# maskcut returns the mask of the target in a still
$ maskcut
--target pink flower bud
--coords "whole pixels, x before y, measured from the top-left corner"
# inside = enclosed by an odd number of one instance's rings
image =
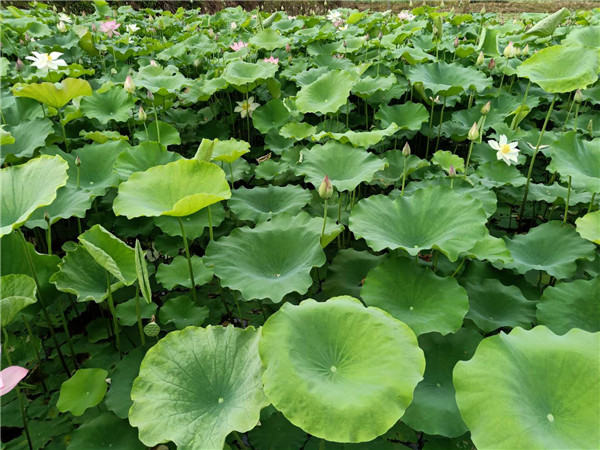
[[[124,90],[129,93],[132,94],[135,92],[135,85],[131,76],[128,75],[124,83]]]
[[[455,167],[451,164],[448,172],[450,177],[454,177],[456,175],[456,171]]]
[[[319,196],[323,199],[330,199],[333,194],[333,187],[327,175],[326,174],[318,190]]]
[[[496,64],[495,65],[495,60],[492,58],[489,63],[488,65],[488,69],[491,70],[493,70],[495,68]]]
[[[19,58],[18,58],[15,64],[15,68],[17,72],[21,70],[22,69],[24,65],[21,59]]]

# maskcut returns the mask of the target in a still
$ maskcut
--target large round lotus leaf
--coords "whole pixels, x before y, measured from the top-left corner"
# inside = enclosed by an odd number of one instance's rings
[[[333,70],[327,72],[311,83],[307,85],[302,86],[297,96],[296,104],[301,113],[317,113],[324,114],[337,112],[340,107],[346,104],[352,88],[357,80],[357,76],[353,72],[337,70]]]
[[[598,36],[600,32],[600,26],[587,25],[583,27],[572,28],[570,32],[562,42],[563,45],[573,46],[577,47],[581,46],[595,48],[599,48],[598,40]]]
[[[291,138],[296,140],[300,140],[308,138],[316,133],[316,127],[307,123],[301,122],[288,122],[281,128],[280,133],[283,137],[287,138]]]
[[[27,221],[34,211],[38,208],[52,203],[56,197],[57,190],[66,184],[68,177],[67,173],[68,165],[66,161],[59,156],[49,156],[43,155],[22,165],[10,166],[0,170],[1,185],[0,222],[0,236],[6,235]]]
[[[596,212],[589,213],[579,218],[575,222],[577,231],[583,238],[600,245],[600,211],[594,211]]]
[[[60,412],[70,412],[76,416],[80,416],[89,408],[98,405],[103,399],[107,390],[107,384],[106,380],[108,373],[105,369],[94,368],[92,369],[78,369],[70,379],[61,384],[60,395],[56,406]]]
[[[462,326],[463,319],[469,308],[467,293],[454,278],[438,276],[428,269],[419,267],[411,260],[404,258],[387,259],[368,273],[361,291],[361,296],[366,306],[376,306],[386,311],[396,318],[404,322],[418,335],[434,331],[444,334],[455,332]]]
[[[305,294],[313,282],[310,272],[313,267],[318,267],[324,264],[326,259],[320,244],[320,231],[307,224],[300,225],[286,215],[279,215],[269,222],[260,223],[254,228],[245,227],[234,229],[229,236],[210,242],[206,250],[205,263],[214,266],[215,275],[219,277],[222,285],[240,291],[246,300],[267,298],[276,303],[280,302],[286,294],[293,292]]]
[[[36,292],[37,288],[34,279],[27,275],[21,274],[13,274],[0,277],[0,325],[4,327],[13,321],[13,320],[22,309],[36,302]]]
[[[600,138],[589,140],[579,139],[576,132],[567,132],[560,139],[552,144],[551,162],[548,166],[548,170],[552,173],[557,172],[561,175],[561,179],[566,182],[569,176],[573,177],[571,178],[572,188],[586,190],[592,193],[600,192],[600,150]]]
[[[410,196],[392,199],[384,195],[376,195],[359,201],[351,213],[349,227],[357,238],[364,238],[373,250],[380,251],[387,248],[393,250],[401,247],[412,256],[416,256],[420,251],[428,249],[437,249],[452,261],[456,261],[460,253],[469,250],[488,234],[486,226],[487,217],[479,201],[467,195],[461,195],[445,187],[439,186],[433,186],[420,189]]]
[[[140,317],[143,319],[149,319],[155,314],[158,307],[155,303],[148,303],[142,300],[142,296],[138,296],[137,301],[135,297],[129,300],[116,305],[116,314],[120,324],[127,326],[134,326],[137,322],[137,318],[136,303],[139,304],[140,312]]]
[[[598,79],[599,61],[598,50],[589,48],[556,45],[542,49],[523,62],[517,69],[517,76],[527,78],[537,84],[546,91],[552,93],[563,93],[583,89],[592,84]]]
[[[488,77],[482,72],[472,67],[464,67],[456,63],[449,64],[442,61],[428,64],[421,64],[413,66],[408,70],[407,76],[411,83],[421,83],[425,89],[431,90],[434,95],[439,95],[445,97],[459,94],[470,89],[475,91],[480,92],[492,85],[492,79]]]
[[[130,175],[136,172],[142,172],[159,165],[164,165],[182,159],[182,156],[177,153],[168,151],[161,145],[156,142],[143,142],[140,145],[126,149],[119,155],[114,165],[114,169],[122,180],[128,179]]]
[[[421,379],[425,366],[424,354],[418,347],[414,333],[402,322],[397,320],[378,308],[366,308],[356,299],[344,295],[322,303],[309,299],[297,306],[287,303],[267,320],[263,328],[259,346],[260,356],[266,368],[263,377],[265,393],[274,406],[293,424],[316,437],[337,442],[366,442],[383,434],[401,418],[412,399],[414,388]]]
[[[414,399],[401,420],[413,429],[433,435],[440,435],[450,437],[457,437],[468,431],[460,415],[455,398],[455,390],[452,381],[452,372],[456,363],[460,360],[467,360],[472,357],[482,337],[476,330],[463,328],[456,333],[443,336],[437,333],[430,333],[419,336],[418,340],[420,348],[425,352],[426,366],[424,378],[417,386],[414,393]]]
[[[62,219],[67,219],[73,217],[84,218],[87,210],[91,208],[94,197],[94,195],[88,191],[76,188],[68,185],[58,189],[56,198],[51,204],[45,207],[37,209],[29,218],[25,225],[26,227],[31,228],[40,227],[38,228],[48,229],[48,222],[52,225]]]
[[[23,121],[16,125],[8,125],[1,131],[10,133],[15,141],[5,143],[0,141],[1,147],[0,149],[2,161],[9,155],[13,155],[17,158],[30,158],[36,149],[45,145],[46,139],[53,131],[53,125],[52,121],[46,118],[37,118],[30,121]]]
[[[493,263],[499,262],[504,263],[508,263],[512,261],[512,258],[503,239],[494,237],[488,234],[481,240],[476,243],[474,247],[464,253],[462,256],[482,260],[486,260]]]
[[[268,404],[262,389],[262,365],[257,351],[260,332],[252,328],[210,327],[204,328],[189,327],[183,330],[170,333],[150,349],[142,362],[139,376],[134,382],[131,396],[133,403],[129,415],[131,425],[139,428],[139,439],[149,447],[172,440],[180,449],[199,450],[223,448],[226,436],[233,431],[247,432],[258,424],[260,410]]]
[[[279,128],[288,123],[291,116],[288,110],[280,99],[272,99],[272,100],[256,109],[253,114],[252,119],[254,127],[264,134],[265,134],[270,130],[274,128]]]
[[[189,85],[192,81],[183,76],[175,66],[170,65],[164,68],[158,66],[148,65],[141,68],[138,72],[133,75],[133,79],[136,86],[146,89],[153,93],[157,93],[165,97],[168,93],[177,93],[185,86]]]
[[[235,61],[228,64],[222,76],[222,78],[230,84],[241,87],[255,82],[261,80],[265,80],[274,76],[277,71],[278,66],[277,65],[261,61],[255,63],[251,63],[243,61]]]
[[[118,122],[124,122],[133,117],[133,108],[135,108],[135,102],[125,90],[119,87],[113,87],[104,93],[96,92],[89,97],[82,99],[80,106],[82,113],[87,117],[97,119],[101,124],[106,124],[111,120]]]
[[[415,131],[420,130],[422,124],[429,119],[429,113],[425,107],[419,103],[406,102],[402,104],[389,106],[390,105],[383,105],[375,115],[375,119],[380,120],[381,122],[381,126],[386,127],[395,122],[401,130],[411,130]]]
[[[138,129],[133,136],[141,142],[156,142],[167,147],[170,145],[177,145],[181,144],[181,139],[178,130],[173,125],[160,121],[156,122],[152,122],[148,123],[145,129]],[[157,122],[158,126],[159,133],[157,132]]]
[[[516,327],[509,335],[502,333],[483,340],[470,361],[457,363],[453,376],[457,403],[462,417],[471,433],[471,438],[478,449],[521,449],[525,450],[560,449],[596,449],[600,440],[600,385],[598,377],[600,370],[600,333],[591,333],[575,329],[562,336],[557,336],[543,325],[528,331]]]
[[[270,28],[266,28],[256,34],[250,38],[249,42],[256,47],[270,51],[275,49],[284,47],[288,41],[282,37],[280,33]]]
[[[231,194],[225,174],[221,168],[214,164],[202,161],[182,159],[168,164],[151,168],[146,171],[132,174],[128,180],[120,184],[117,196],[114,201],[113,208],[116,215],[123,215],[129,218],[144,216],[159,216],[163,215],[180,217],[189,215],[210,205],[229,198]]]
[[[469,311],[466,317],[471,320],[482,330],[488,333],[502,327],[516,327],[531,328],[531,324],[535,321],[535,302],[526,299],[520,289],[515,286],[506,286],[496,279],[485,279],[472,282],[468,278],[465,285],[469,298]]]
[[[594,260],[594,244],[580,237],[573,228],[558,221],[550,221],[531,229],[525,234],[517,235],[510,239],[506,239],[506,245],[513,259],[512,263],[507,264],[507,267],[512,268],[523,274],[531,270],[542,270],[559,279],[572,277],[577,268],[576,260],[581,259]]]
[[[232,139],[222,141],[220,140],[215,140],[212,150],[212,160],[225,162],[231,164],[243,155],[249,152],[250,144],[244,141]]]
[[[269,185],[266,187],[256,187],[249,189],[242,187],[233,191],[231,199],[228,201],[228,205],[236,216],[241,220],[248,220],[254,222],[259,222],[271,219],[274,215],[285,212],[295,215],[310,201],[312,197],[310,192],[299,186],[289,185],[280,187],[278,186]]]
[[[349,295],[356,298],[360,298],[361,287],[370,269],[374,268],[382,262],[386,256],[380,255],[374,255],[368,251],[358,251],[351,248],[339,250],[327,270],[327,275],[322,284],[322,288],[323,294],[327,297],[333,297],[341,295]]]
[[[205,208],[195,213],[181,218],[184,225],[185,234],[188,239],[195,239],[202,236],[205,230],[209,226],[208,215],[208,208]],[[154,217],[154,222],[162,231],[170,236],[182,236],[181,229],[178,218],[169,216]],[[225,211],[221,202],[210,206],[213,228],[218,226],[224,221]]]
[[[559,283],[554,286],[550,286],[545,289],[537,306],[537,313],[538,323],[548,326],[554,332],[558,334],[565,334],[573,327],[592,332],[600,331],[600,304],[598,297],[600,290],[600,277],[589,280],[578,280],[567,283]]]
[[[314,135],[312,139],[316,141],[322,140],[326,137],[334,139],[342,143],[350,142],[353,146],[368,148],[374,146],[380,142],[386,137],[392,136],[399,128],[395,123],[391,123],[386,129],[381,130],[361,131],[357,132],[352,130],[346,131],[342,133],[328,132],[324,131]]]
[[[159,319],[162,324],[166,324],[173,323],[177,329],[183,329],[189,326],[201,326],[210,313],[208,306],[201,306],[197,304],[187,296],[179,296],[167,300],[161,308],[159,314]]]
[[[47,82],[36,84],[16,84],[13,88],[12,92],[15,97],[25,97],[32,98],[44,104],[58,109],[63,107],[73,99],[82,96],[88,96],[92,95],[92,90],[90,84],[86,81],[82,79],[70,78],[66,78],[60,83],[55,84]]]
[[[323,145],[315,145],[310,149],[302,152],[303,162],[297,165],[295,169],[297,175],[305,175],[305,179],[317,189],[327,174],[333,186],[340,191],[353,191],[360,183],[371,181],[375,173],[386,166],[386,161],[380,159],[364,149],[350,146],[333,141],[330,141]]]
[[[109,448],[135,450],[144,450],[146,447],[138,440],[136,431],[124,420],[120,419],[112,413],[107,412],[101,414],[90,421],[85,423],[73,431],[68,446],[68,450],[104,450]]]
[[[159,264],[156,274],[156,279],[166,290],[171,290],[178,286],[182,286],[191,289],[191,283],[187,258],[182,255],[177,255],[170,264]],[[193,255],[191,258],[195,284],[199,286],[203,285],[211,281],[213,277],[213,271],[205,266],[203,259],[199,256]]]

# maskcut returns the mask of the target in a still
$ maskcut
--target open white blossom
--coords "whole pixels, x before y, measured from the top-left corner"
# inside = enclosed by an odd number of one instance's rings
[[[58,16],[59,20],[66,23],[72,23],[72,20],[70,16],[64,13],[59,13]]]
[[[327,19],[332,22],[336,22],[340,20],[342,17],[342,15],[340,11],[334,10],[335,11],[330,11],[327,16]]]
[[[242,118],[244,118],[247,116],[251,117],[254,110],[258,108],[260,104],[254,102],[254,97],[249,97],[247,101],[245,100],[241,102],[236,102],[238,106],[235,107],[234,111],[239,112]]]
[[[44,69],[57,70],[61,66],[67,66],[67,63],[63,59],[59,59],[62,53],[58,52],[46,53],[41,53],[33,51],[32,54],[34,56],[27,56],[26,59],[33,61],[32,65],[39,69]]]
[[[126,31],[130,33],[134,33],[140,29],[136,24],[129,24],[127,25],[126,26]]]
[[[505,135],[501,135],[498,142],[494,140],[489,140],[488,143],[492,149],[497,151],[497,160],[503,160],[507,165],[511,165],[511,162],[517,163],[520,150],[517,147],[519,142],[508,143],[507,137]]]

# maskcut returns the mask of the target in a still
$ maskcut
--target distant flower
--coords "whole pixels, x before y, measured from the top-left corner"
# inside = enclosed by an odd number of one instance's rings
[[[136,24],[129,24],[125,26],[127,27],[126,28],[127,32],[132,33],[134,33],[140,29]]]
[[[289,43],[286,43],[285,51],[287,52],[291,52],[291,47]]]
[[[116,31],[120,26],[122,24],[118,24],[115,20],[111,20],[101,23],[100,28],[101,31],[105,33],[110,37],[114,36],[113,35],[113,34],[120,35],[120,33]]]
[[[4,395],[8,393],[13,390],[16,386],[28,373],[28,369],[18,366],[11,366],[4,369],[0,372],[0,396]]]
[[[241,102],[235,102],[239,105],[235,107],[234,111],[239,112],[242,118],[244,118],[247,116],[252,117],[253,111],[257,109],[260,105],[254,102],[254,97],[249,97],[247,101],[245,100]]]
[[[152,66],[156,66],[154,67],[158,66],[158,65],[155,60],[150,60],[150,65]]]
[[[131,76],[127,76],[125,81],[124,84],[124,90],[130,94],[135,92],[135,85]]]
[[[15,64],[15,69],[17,72],[21,71],[24,65],[21,59],[19,58],[17,58],[17,60]]]
[[[517,147],[519,142],[508,143],[507,137],[505,135],[501,135],[498,143],[496,140],[489,140],[488,143],[492,149],[497,151],[497,160],[503,160],[507,165],[511,165],[511,162],[517,163],[520,150]]]
[[[288,15],[288,19],[291,20],[297,19],[295,18],[298,16],[293,15]]]
[[[452,177],[456,176],[456,170],[455,168],[451,163],[449,167],[448,174],[451,178]]]
[[[27,56],[26,59],[33,61],[32,65],[39,69],[44,69],[57,70],[61,66],[65,66],[68,64],[63,60],[58,58],[63,54],[59,52],[45,53],[40,53],[33,51],[33,56]]]
[[[248,44],[243,42],[244,41],[240,41],[238,42],[234,42],[234,43],[230,45],[230,48],[235,51],[238,51],[248,46]]]
[[[234,22],[233,21],[230,25],[231,30],[236,30],[237,28],[237,24]]]
[[[272,63],[273,64],[278,65],[279,61],[279,58],[274,58],[272,55],[268,58],[264,58],[264,62]]]
[[[406,21],[410,21],[414,19],[415,17],[414,15],[409,12],[405,10],[404,10],[399,13],[398,14],[398,18],[403,21],[406,20]]]
[[[70,16],[64,13],[59,13],[58,16],[59,20],[66,23],[72,23],[72,20]]]
[[[334,22],[339,21],[342,17],[342,16],[341,12],[334,10],[335,11],[330,11],[327,16],[327,19],[332,22]]]
[[[64,22],[60,21],[58,25],[57,24],[57,29],[61,32],[63,33],[67,31],[67,28]]]
[[[508,45],[504,48],[503,55],[507,58],[511,58],[517,55],[517,51],[515,47],[514,46],[512,41],[510,41]]]
[[[337,31],[343,31],[347,30],[348,26],[349,25],[345,24],[337,27]]]

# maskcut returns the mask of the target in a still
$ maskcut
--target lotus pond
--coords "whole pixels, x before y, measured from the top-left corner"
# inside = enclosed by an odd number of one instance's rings
[[[1,283],[2,369],[2,449],[251,449],[255,450],[392,449],[596,449],[600,442],[600,83],[600,11],[524,14],[506,22],[492,13],[456,14],[425,6],[397,14],[337,9],[322,18],[228,8],[210,16],[193,9],[164,12],[96,1],[94,14],[68,15],[51,4],[32,3],[27,10],[9,6],[1,10]]]

